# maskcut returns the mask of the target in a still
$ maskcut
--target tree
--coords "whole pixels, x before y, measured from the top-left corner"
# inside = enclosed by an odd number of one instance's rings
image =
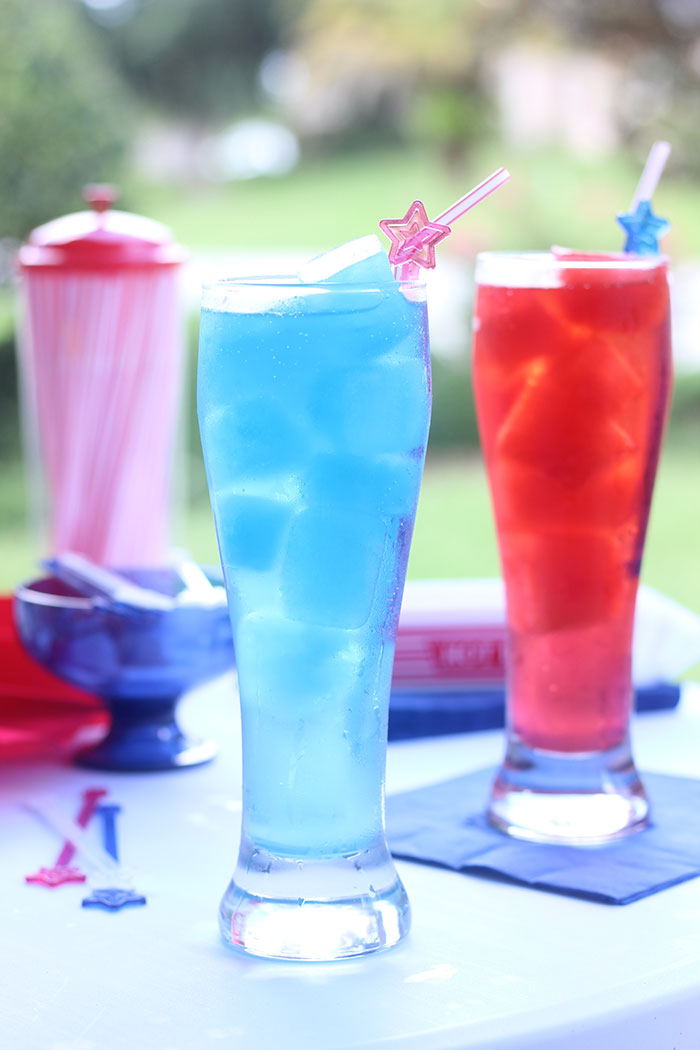
[[[616,121],[624,138],[643,153],[655,136],[674,140],[674,164],[700,165],[700,129],[696,117],[700,94],[700,3],[696,0],[505,0],[307,0],[297,5],[288,30],[295,52],[305,60],[309,71],[306,96],[297,101],[296,112],[312,131],[334,129],[341,133],[387,114],[386,128],[393,125],[442,146],[446,159],[459,159],[459,151],[490,124],[489,100],[494,58],[511,45],[530,42],[561,51],[587,50],[609,58],[621,71],[621,89],[616,104]]]
[[[93,181],[114,181],[118,176],[125,149],[127,103],[122,84],[110,71],[99,46],[86,31],[74,2],[67,0],[0,0],[0,99],[0,237],[23,238],[33,226],[75,208],[79,204],[81,185]]]
[[[673,142],[673,167],[697,171],[700,166],[700,126],[696,116],[700,99],[700,4],[696,0],[575,0],[498,0],[489,29],[491,43],[508,41],[521,35],[556,34],[560,46],[588,49],[607,56],[623,73],[617,101],[617,121],[624,138],[636,150],[641,162],[654,138],[667,138]]]
[[[108,47],[126,79],[141,96],[164,111],[211,121],[226,119],[251,109],[257,101],[257,74],[262,57],[277,44],[279,37],[276,7],[279,0],[130,0],[123,4],[123,14],[117,19],[104,20],[97,9],[91,16],[104,45]]]
[[[302,130],[343,135],[358,129],[374,127],[382,136],[399,134],[429,140],[442,151],[448,161],[459,161],[465,146],[483,129],[485,112],[477,79],[479,64],[478,39],[481,25],[489,16],[480,0],[430,0],[353,0],[306,0],[290,20],[289,35],[293,47],[310,72],[306,95],[295,109]]]

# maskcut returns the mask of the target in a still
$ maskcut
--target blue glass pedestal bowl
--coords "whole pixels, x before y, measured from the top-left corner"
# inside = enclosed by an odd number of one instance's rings
[[[16,588],[13,612],[19,635],[27,652],[50,672],[101,697],[109,709],[113,721],[107,737],[96,746],[75,755],[78,764],[97,769],[131,772],[176,769],[211,761],[216,751],[214,742],[193,740],[185,735],[176,722],[176,704],[186,691],[231,669],[234,665],[232,636],[226,603],[217,605],[183,604],[166,611],[124,610],[83,595],[55,577],[45,577]],[[123,575],[136,583],[169,594],[177,593],[177,575],[169,570],[134,570]]]

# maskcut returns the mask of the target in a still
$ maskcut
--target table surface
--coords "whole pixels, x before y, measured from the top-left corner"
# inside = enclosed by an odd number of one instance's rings
[[[0,931],[0,1026],[12,1050],[208,1050],[226,1046],[242,1050],[340,1050],[344,1048],[402,1050],[622,1050],[696,1050],[700,1042],[700,877],[622,908],[582,901],[410,863],[397,864],[413,905],[413,928],[405,943],[387,952],[335,964],[282,963],[251,959],[223,946],[218,934],[217,906],[235,862],[240,811],[240,772],[237,706],[232,675],[190,695],[181,705],[182,725],[217,737],[220,755],[210,766],[164,774],[114,775],[81,770],[61,761],[6,764],[0,779]],[[73,812],[83,788],[103,785],[123,808],[119,828],[121,860],[138,873],[136,888],[148,896],[148,906],[112,912],[80,908],[84,888],[69,885],[53,890],[23,884],[23,875],[54,860],[60,840],[20,807],[20,801],[49,795],[67,814]],[[405,790],[497,762],[504,742],[500,731],[399,743],[388,748],[387,790]],[[678,711],[638,716],[634,726],[634,749],[641,769],[700,777],[700,687],[686,686]]]

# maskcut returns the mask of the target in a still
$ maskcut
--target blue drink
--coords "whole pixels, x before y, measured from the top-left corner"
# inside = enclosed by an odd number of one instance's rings
[[[222,922],[225,939],[260,954],[313,958],[356,954],[395,943],[408,925],[407,901],[383,840],[383,792],[389,691],[398,617],[428,433],[430,398],[427,320],[422,286],[395,283],[383,256],[364,262],[361,274],[345,271],[353,283],[329,280],[311,285],[294,279],[221,282],[205,291],[201,322],[198,397],[200,429],[234,636],[241,702],[243,751],[243,827],[238,869],[224,901]],[[321,946],[304,928],[300,898],[306,914],[339,902],[359,908],[363,932],[343,930],[334,944]],[[381,900],[401,912],[393,935],[381,929]],[[260,899],[278,916],[260,934]]]

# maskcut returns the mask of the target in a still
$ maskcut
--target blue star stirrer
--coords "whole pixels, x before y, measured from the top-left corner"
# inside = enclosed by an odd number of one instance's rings
[[[628,212],[617,213],[616,220],[625,232],[624,252],[644,255],[659,254],[659,240],[670,228],[670,222],[653,214],[651,206],[651,198],[667,161],[671,148],[669,142],[659,141],[652,146]]]
[[[116,886],[100,888],[95,888],[89,897],[82,900],[83,907],[101,907],[108,910],[117,910],[127,905],[146,905],[146,898],[132,889]],[[116,816],[122,809],[117,805],[105,805],[97,806],[97,813],[102,821],[103,839],[105,851],[118,863],[118,854],[116,832]]]

